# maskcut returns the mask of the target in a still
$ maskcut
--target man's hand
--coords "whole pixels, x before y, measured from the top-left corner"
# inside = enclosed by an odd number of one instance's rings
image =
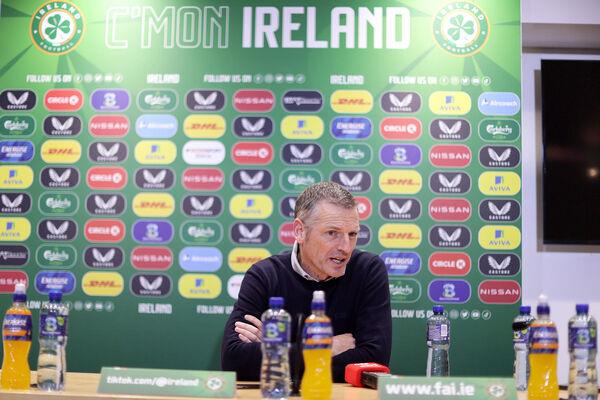
[[[355,349],[355,339],[351,333],[346,333],[339,335],[333,336],[332,352],[332,356],[335,356],[344,352],[350,349]]]
[[[249,322],[249,323],[239,321],[235,322],[235,330],[238,334],[240,340],[247,343],[256,342],[262,342],[262,322],[258,319],[252,315],[246,314],[243,318]]]

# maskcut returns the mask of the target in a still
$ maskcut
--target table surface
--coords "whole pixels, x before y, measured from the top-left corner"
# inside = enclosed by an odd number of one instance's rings
[[[45,399],[85,400],[106,399],[143,399],[166,400],[181,400],[181,397],[147,396],[106,394],[100,394],[96,393],[101,374],[87,373],[67,373],[67,379],[66,390],[61,392],[47,392],[35,389],[24,391],[11,391],[0,389],[0,399],[4,400]],[[377,399],[377,391],[371,389],[355,388],[347,384],[334,384],[332,400],[373,400]],[[237,389],[235,399],[262,399],[259,389]],[[33,374],[31,378],[36,378]]]

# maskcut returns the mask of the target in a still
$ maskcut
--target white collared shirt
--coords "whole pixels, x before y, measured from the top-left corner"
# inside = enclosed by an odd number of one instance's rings
[[[299,245],[297,241],[295,241],[293,247],[291,255],[291,263],[293,270],[305,279],[311,281],[320,282],[319,280],[314,278],[303,269],[298,259],[298,255]],[[332,279],[332,277],[328,277],[322,282]]]

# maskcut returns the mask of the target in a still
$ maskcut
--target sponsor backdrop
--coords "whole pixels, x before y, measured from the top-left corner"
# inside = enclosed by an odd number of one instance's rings
[[[259,259],[289,248],[293,241],[290,222],[296,197],[306,186],[321,180],[334,180],[354,193],[360,203],[361,229],[358,247],[380,254],[388,268],[394,328],[392,370],[404,374],[425,373],[425,320],[433,304],[444,304],[452,322],[452,372],[457,375],[510,374],[512,357],[510,323],[521,297],[520,62],[519,0],[425,1],[335,1],[269,2],[258,1],[186,2],[175,5],[159,0],[51,2],[4,0],[1,7],[0,34],[3,38],[0,56],[0,287],[3,312],[16,281],[25,281],[34,311],[50,289],[60,289],[71,306],[69,369],[95,371],[107,365],[205,369],[219,369],[221,331],[248,267]]]

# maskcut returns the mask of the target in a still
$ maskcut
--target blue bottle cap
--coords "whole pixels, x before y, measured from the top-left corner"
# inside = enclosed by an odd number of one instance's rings
[[[433,309],[434,314],[443,314],[444,310],[444,307],[441,305],[435,305],[434,304]]]
[[[50,302],[61,302],[62,298],[62,293],[61,291],[53,290],[49,292],[49,298]]]
[[[548,304],[539,304],[537,307],[537,314],[540,315],[549,315],[550,313],[550,308]]]
[[[284,304],[284,300],[283,297],[270,297],[269,300],[269,307],[272,309],[279,309],[283,308]]]
[[[524,314],[530,314],[531,312],[531,307],[527,305],[521,305],[519,309],[520,314],[526,315]]]
[[[576,304],[576,310],[577,314],[587,314],[589,310],[589,305],[587,304]]]

